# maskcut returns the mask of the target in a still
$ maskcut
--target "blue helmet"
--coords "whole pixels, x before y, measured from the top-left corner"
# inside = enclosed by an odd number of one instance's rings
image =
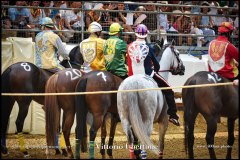
[[[44,17],[44,19],[43,17],[39,23],[41,26],[46,26],[52,28],[54,27],[54,24],[51,18],[47,17]]]

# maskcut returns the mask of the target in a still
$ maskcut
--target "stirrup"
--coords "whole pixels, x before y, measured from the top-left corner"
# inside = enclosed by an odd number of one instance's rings
[[[169,122],[170,122],[177,126],[180,126],[180,124],[177,119],[171,118],[169,118]]]

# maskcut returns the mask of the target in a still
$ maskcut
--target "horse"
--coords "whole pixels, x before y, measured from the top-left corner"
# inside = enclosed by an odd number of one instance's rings
[[[61,109],[63,109],[64,117],[64,122],[62,132],[63,132],[68,152],[70,158],[74,158],[69,139],[71,128],[73,124],[75,115],[75,100],[73,95],[69,95],[59,96],[53,95],[55,96],[45,96],[45,101],[44,106],[45,106],[46,128],[46,138],[47,146],[54,146],[55,144],[56,138],[55,136],[59,130],[60,117]],[[56,73],[49,78],[46,84],[45,89],[45,93],[62,93],[73,92],[75,91],[75,87],[81,76],[85,74],[86,73],[80,70],[68,68],[68,69],[63,70]],[[61,143],[65,141],[60,141],[61,147],[65,147],[64,143]],[[50,156],[49,155],[48,147],[46,151],[47,156]]]
[[[13,64],[6,69],[2,74],[2,80],[1,84],[2,84],[1,92],[4,93],[44,93],[45,89],[45,85],[48,79],[53,73],[43,69],[39,68],[33,64],[29,62],[18,62]],[[6,135],[9,118],[12,109],[15,102],[15,100],[18,104],[19,110],[16,122],[18,137],[21,151],[25,156],[29,156],[27,151],[24,145],[24,140],[22,132],[25,119],[27,115],[29,106],[32,100],[33,100],[43,105],[44,103],[44,96],[2,96],[2,103],[1,112],[1,119],[2,123],[1,134],[1,152],[4,154],[9,154],[6,145]],[[77,48],[76,46],[69,54],[70,59],[70,63],[66,60],[64,60],[60,63],[66,68],[72,67],[76,68],[80,68],[79,65],[83,63],[83,58],[78,55],[75,51]],[[55,153],[60,153],[57,149]],[[67,153],[64,150],[63,153]]]
[[[131,93],[117,92],[117,105],[118,111],[121,121],[122,127],[127,137],[130,151],[130,158],[133,159],[135,158],[133,154],[135,149],[133,146],[134,141],[140,140],[141,144],[139,149],[142,150],[141,153],[142,158],[146,158],[147,156],[145,149],[150,149],[162,159],[163,154],[164,144],[164,138],[167,128],[168,124],[167,105],[164,97],[161,91],[159,89],[158,91],[130,92]],[[152,88],[158,88],[157,83],[150,77],[146,75],[137,74],[129,77],[124,80],[119,87],[118,91],[127,90],[134,90]],[[165,65],[168,66],[167,71],[171,71],[175,74],[184,74],[184,67],[182,62],[172,44],[166,46],[161,56],[160,64],[168,63]],[[152,143],[149,137],[152,131],[154,122],[158,122],[159,126],[159,141],[160,151]],[[160,70],[162,70],[161,65],[160,66]]]
[[[234,141],[234,128],[235,120],[239,117],[238,113],[239,109],[238,105],[239,101],[238,96],[239,96],[238,87],[230,85],[223,86],[206,87],[196,88],[182,88],[182,95],[184,107],[184,120],[185,150],[191,160],[194,158],[193,146],[194,144],[194,127],[196,118],[199,113],[203,115],[204,119],[206,120],[207,128],[206,138],[207,146],[211,159],[216,159],[214,148],[214,138],[217,128],[217,122],[220,117],[228,117],[228,139],[227,143],[229,147],[227,147],[227,152],[226,159],[231,159],[232,148]],[[188,78],[184,85],[186,86],[189,85],[214,84],[220,83],[231,82],[229,80],[213,72],[201,71],[196,73],[192,77]]]
[[[76,102],[76,121],[77,119],[76,128],[76,147],[75,158],[80,158],[80,149],[79,143],[84,140],[87,131],[86,120],[86,116],[89,111],[93,116],[93,121],[89,132],[90,136],[90,146],[89,150],[90,158],[94,158],[94,141],[96,137],[96,133],[103,123],[102,132],[104,132],[105,125],[105,121],[107,114],[107,112],[111,113],[111,128],[110,132],[109,145],[113,145],[113,140],[117,123],[119,120],[117,109],[116,98],[116,94],[89,94],[85,95],[79,95],[75,96]],[[81,77],[79,81],[76,86],[75,90],[76,92],[95,91],[104,91],[117,90],[119,85],[122,81],[122,79],[116,76],[109,72],[105,71],[100,71],[96,70],[87,73]],[[110,157],[112,157],[112,152],[108,148],[107,152]],[[100,149],[104,159],[104,149]],[[102,144],[105,143],[105,139],[102,139]]]

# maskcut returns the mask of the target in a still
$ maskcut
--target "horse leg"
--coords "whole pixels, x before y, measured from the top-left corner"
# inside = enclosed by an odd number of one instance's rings
[[[106,126],[106,119],[107,115],[106,113],[103,119],[103,122],[101,128],[101,145],[100,152],[102,156],[102,159],[105,159],[105,141],[107,133]]]
[[[60,136],[59,143],[60,143],[58,147],[60,147],[61,151],[62,151],[62,155],[66,157],[68,156],[67,152],[65,146],[66,148],[66,140],[65,135],[63,131],[61,133],[61,128],[59,124],[59,130]],[[63,113],[62,126],[63,129],[65,126],[66,115],[67,114]],[[59,148],[55,148],[56,152],[57,155]]]
[[[198,112],[196,112],[192,111],[191,114],[188,115],[184,115],[184,117],[187,117],[187,121],[185,118],[185,145],[185,149],[187,146],[188,155],[189,159],[194,159],[194,154],[193,150],[194,142],[195,138],[194,140],[194,127],[197,115],[198,115]]]
[[[10,97],[3,97],[2,99],[1,116],[1,122],[2,126],[1,129],[1,153],[4,154],[8,154],[8,150],[6,146],[6,136],[9,120],[10,115],[15,101]]]
[[[134,154],[136,158],[137,159],[141,159],[141,155],[142,156],[146,158],[147,154],[146,156],[146,151],[144,154],[144,150],[142,154],[141,152],[140,145],[138,141],[138,139],[135,135],[133,131],[132,134],[133,132],[134,141],[133,142]]]
[[[133,132],[130,126],[129,120],[127,119],[123,119],[123,116],[121,119],[122,126],[124,131],[127,136],[128,143],[130,155],[130,159],[135,159],[134,152],[133,144],[134,140]]]
[[[76,113],[72,112],[74,113],[70,112],[67,112],[65,115],[65,119],[63,127],[63,132],[67,148],[68,153],[70,158],[73,158],[73,153],[71,147],[70,140],[69,140],[72,124],[73,126],[74,118],[74,114]]]
[[[28,113],[29,106],[31,101],[31,98],[29,97],[27,97],[20,101],[17,101],[19,106],[19,110],[16,122],[15,121],[17,128],[18,139],[19,141],[20,150],[24,155],[24,157],[28,157],[29,156],[27,151],[25,147],[25,144],[23,134],[22,132],[25,119]]]
[[[207,129],[206,140],[208,149],[210,156],[211,159],[216,159],[216,157],[214,149],[214,138],[217,128],[217,123],[218,117],[210,116],[207,119],[206,117],[207,125]]]
[[[235,138],[234,137],[234,128],[235,120],[237,119],[233,118],[228,118],[228,140],[227,145],[228,143],[227,150],[227,154],[226,159],[231,159],[232,147],[234,143]]]
[[[95,145],[94,143],[96,136],[98,130],[102,124],[103,118],[102,114],[93,114],[93,123],[89,131],[90,138],[89,147],[89,159],[94,159],[94,145]]]
[[[110,159],[113,159],[112,153],[112,149],[113,143],[114,138],[117,125],[118,121],[119,123],[119,117],[117,113],[117,115],[113,114],[111,115],[111,119],[110,134],[108,146],[107,153]]]
[[[167,109],[166,104],[164,108],[163,108],[159,118],[158,125],[159,123],[159,148],[160,150],[159,155],[159,159],[162,159],[163,158],[164,144],[164,140],[165,136],[168,126],[168,120]]]

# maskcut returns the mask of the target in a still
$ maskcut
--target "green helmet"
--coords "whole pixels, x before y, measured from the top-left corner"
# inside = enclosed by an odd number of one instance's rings
[[[109,34],[110,35],[114,35],[118,33],[118,32],[122,32],[123,29],[119,23],[113,23],[110,25]]]
[[[42,26],[46,26],[52,28],[54,27],[54,24],[51,18],[47,17],[45,17],[41,19],[40,24]]]

